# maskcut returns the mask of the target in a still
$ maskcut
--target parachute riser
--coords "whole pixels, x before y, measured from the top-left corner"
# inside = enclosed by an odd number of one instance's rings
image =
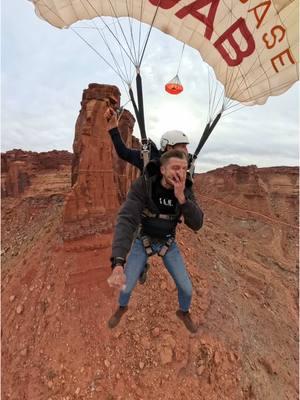
[[[150,144],[147,138],[145,126],[144,111],[143,101],[142,80],[139,69],[137,68],[136,84],[137,88],[138,107],[135,101],[134,95],[131,87],[129,88],[129,92],[130,98],[132,103],[139,127],[141,138],[142,145],[141,154],[143,161],[144,167],[147,165],[150,159]]]
[[[209,121],[206,126],[201,137],[198,145],[192,157],[192,159],[189,170],[190,171],[190,175],[193,176],[194,174],[195,166],[195,162],[198,156],[204,145],[220,119],[222,115],[222,110],[216,117],[211,124]]]
[[[141,124],[140,128],[142,141],[146,139],[147,140],[145,125],[144,112],[143,99],[142,80],[139,70],[137,70],[136,81],[137,90],[138,106],[140,120]]]
[[[145,169],[146,166],[150,160],[150,143],[147,141],[146,143],[142,144],[141,156],[143,160],[143,168]]]

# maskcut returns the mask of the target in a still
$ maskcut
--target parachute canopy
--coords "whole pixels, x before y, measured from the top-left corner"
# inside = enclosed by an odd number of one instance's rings
[[[299,72],[298,68],[299,60],[299,0],[138,0],[29,0],[34,4],[37,15],[59,29],[69,27],[74,23],[81,20],[88,20],[100,16],[127,17],[135,19],[155,27],[199,51],[203,60],[212,67],[218,80],[223,84],[226,97],[246,104],[263,104],[269,96],[279,95],[284,92],[299,79]]]

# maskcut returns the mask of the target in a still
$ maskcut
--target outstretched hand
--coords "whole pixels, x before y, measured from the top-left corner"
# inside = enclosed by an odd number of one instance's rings
[[[110,276],[107,280],[108,283],[110,287],[116,288],[121,290],[125,288],[126,280],[126,276],[125,274],[122,266],[116,266],[113,270],[112,274]]]
[[[117,114],[112,107],[107,107],[109,108],[105,111],[104,116],[106,118],[107,122],[107,129],[109,130],[117,127],[118,125],[118,121]]]

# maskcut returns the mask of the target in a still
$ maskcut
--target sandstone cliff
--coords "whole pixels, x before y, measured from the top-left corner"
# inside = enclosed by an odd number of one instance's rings
[[[133,179],[137,177],[138,171],[127,163],[117,158],[112,146],[111,139],[108,133],[104,113],[108,106],[120,106],[120,93],[117,87],[113,86],[94,84],[90,84],[88,89],[84,90],[80,111],[75,128],[75,136],[73,146],[74,156],[72,166],[72,189],[66,199],[64,214],[64,235],[65,239],[84,237],[89,234],[112,232],[112,228],[115,214],[125,197],[130,184]],[[134,117],[126,110],[122,113],[119,123],[119,130],[126,145],[132,149],[134,140],[132,135],[134,124]]]

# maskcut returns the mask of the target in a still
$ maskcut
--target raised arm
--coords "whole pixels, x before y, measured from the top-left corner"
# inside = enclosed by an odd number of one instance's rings
[[[104,115],[107,120],[107,127],[113,143],[115,149],[119,157],[125,161],[126,161],[133,165],[142,171],[143,169],[143,161],[141,158],[140,151],[136,149],[131,149],[127,147],[123,141],[118,128],[118,120],[117,115],[113,108],[109,107],[106,111]]]
[[[115,127],[109,130],[109,131],[115,150],[119,157],[125,161],[126,161],[133,165],[142,171],[143,167],[143,160],[142,160],[140,151],[136,149],[131,149],[127,147],[126,146],[123,141],[119,131],[117,127]]]

